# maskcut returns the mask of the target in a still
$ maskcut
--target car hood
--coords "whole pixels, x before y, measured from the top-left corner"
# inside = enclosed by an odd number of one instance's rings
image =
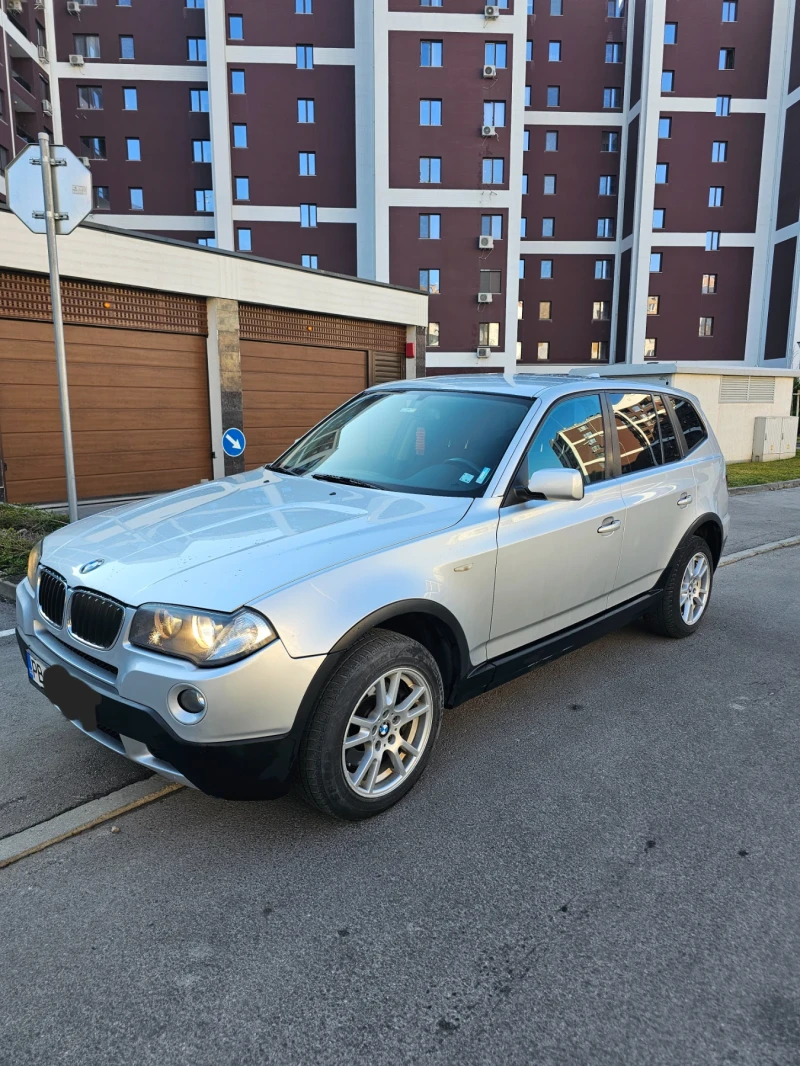
[[[263,468],[94,515],[47,536],[41,561],[63,575],[70,584],[100,591],[134,607],[146,602],[162,602],[229,611],[327,568],[442,530],[458,522],[470,507],[471,499],[413,495],[352,487],[304,477],[284,476]],[[101,559],[102,563],[83,575],[81,567]]]

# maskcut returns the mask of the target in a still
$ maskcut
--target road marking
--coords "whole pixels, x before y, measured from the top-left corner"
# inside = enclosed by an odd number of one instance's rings
[[[0,869],[67,839],[77,835],[128,812],[158,800],[186,786],[175,782],[164,784],[162,778],[151,778],[125,787],[99,799],[87,803],[0,841]]]
[[[0,638],[8,637],[9,636],[14,635],[16,631],[13,628],[5,631],[0,631]]]
[[[723,557],[718,565],[723,566],[739,562],[765,553],[784,548],[800,546],[800,535],[775,542],[768,543],[734,553]]]

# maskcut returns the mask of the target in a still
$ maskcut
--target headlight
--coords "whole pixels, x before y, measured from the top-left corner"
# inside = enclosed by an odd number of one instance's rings
[[[33,547],[29,554],[27,566],[27,578],[32,589],[36,590],[36,576],[42,552],[42,547],[43,539],[40,539]]]
[[[245,657],[276,639],[276,634],[266,619],[254,611],[246,608],[232,614],[195,610],[171,605],[147,604],[138,609],[133,619],[129,639],[132,644],[158,653],[187,659],[198,665],[217,666]]]

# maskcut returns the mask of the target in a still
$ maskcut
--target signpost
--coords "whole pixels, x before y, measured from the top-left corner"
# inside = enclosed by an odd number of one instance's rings
[[[92,210],[92,185],[90,172],[67,147],[51,145],[47,133],[39,133],[38,146],[31,144],[19,154],[6,169],[6,195],[9,207],[33,233],[46,234],[50,275],[50,283],[65,460],[68,505],[70,522],[77,520],[77,497],[72,439],[63,320],[58,263],[57,236],[71,233]],[[32,165],[40,167],[41,181],[31,169]]]

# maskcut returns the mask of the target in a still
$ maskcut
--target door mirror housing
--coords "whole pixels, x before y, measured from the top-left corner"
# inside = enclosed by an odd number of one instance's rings
[[[529,480],[527,486],[516,490],[518,500],[522,501],[535,499],[580,501],[584,498],[584,484],[580,471],[563,468],[561,469],[546,469],[535,471]]]

